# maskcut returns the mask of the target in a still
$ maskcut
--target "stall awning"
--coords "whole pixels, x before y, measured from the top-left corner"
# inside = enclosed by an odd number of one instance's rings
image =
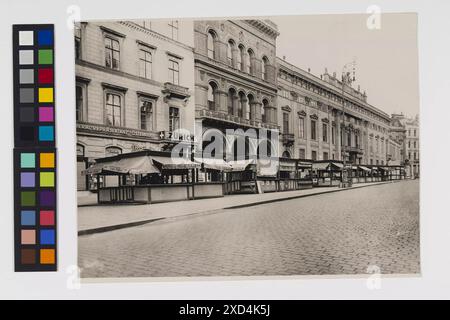
[[[317,170],[328,170],[330,163],[326,162],[322,163],[313,163],[312,165],[312,169]]]
[[[160,165],[163,170],[168,170],[187,169],[191,169],[200,167],[200,164],[193,162],[187,158],[173,157],[154,156],[150,156],[154,164],[156,163]]]
[[[320,163],[314,163],[312,164],[312,168],[318,170],[329,170],[330,168],[335,170],[337,169],[341,169],[343,168],[343,164],[336,162],[322,162]]]
[[[303,162],[299,161],[297,164],[298,168],[311,168],[312,166],[312,164],[307,162]]]
[[[364,166],[358,166],[358,168],[364,171],[368,172],[372,171],[370,169]]]
[[[228,164],[230,164],[232,169],[230,170],[233,171],[245,171],[248,165],[257,163],[255,159],[248,159],[246,160],[239,160],[229,161]]]
[[[378,171],[378,167],[372,167],[372,171]]]
[[[292,161],[285,161],[281,160],[279,161],[280,169],[278,170],[283,171],[295,172],[296,170],[296,163]]]
[[[158,173],[159,171],[153,164],[148,156],[139,156],[141,157],[128,158],[124,158],[119,160],[113,161],[109,161],[97,163],[87,169],[82,173],[87,174],[98,174],[107,172],[107,173],[130,174],[143,174]]]
[[[232,170],[232,166],[228,163],[223,160],[224,159],[204,158],[199,158],[195,157],[194,160],[196,163],[203,164],[204,168],[209,169],[221,171],[230,171]]]

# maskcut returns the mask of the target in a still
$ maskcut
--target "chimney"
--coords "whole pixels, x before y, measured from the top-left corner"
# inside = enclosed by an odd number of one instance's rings
[[[309,67],[308,69],[308,73],[310,73],[311,69]]]
[[[333,72],[333,78],[336,78],[336,72]]]
[[[286,60],[286,56],[284,54],[283,56],[283,60]]]
[[[327,68],[325,68],[325,72],[323,73],[328,74],[328,72]]]
[[[360,85],[358,85],[358,92],[360,92]]]

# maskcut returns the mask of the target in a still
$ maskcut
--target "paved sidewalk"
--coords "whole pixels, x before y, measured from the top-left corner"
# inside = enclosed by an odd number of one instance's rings
[[[229,195],[224,197],[218,198],[179,201],[153,204],[119,205],[108,205],[82,206],[78,207],[78,234],[82,235],[108,231],[128,227],[139,225],[162,219],[173,218],[198,214],[210,213],[217,210],[240,207],[244,207],[302,197],[326,193],[345,191],[350,189],[341,189],[337,187],[322,187],[311,189],[260,194],[249,194]],[[359,188],[382,184],[400,182],[398,181],[386,182],[364,183],[352,185],[351,189]]]

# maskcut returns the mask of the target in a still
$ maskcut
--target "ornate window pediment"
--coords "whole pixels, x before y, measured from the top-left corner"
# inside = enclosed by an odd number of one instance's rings
[[[305,117],[306,116],[306,112],[303,110],[302,110],[298,112],[298,115],[301,116]]]
[[[292,111],[291,107],[287,106],[285,106],[281,107],[282,110],[287,112],[291,112]]]
[[[310,114],[310,118],[316,120],[318,120],[319,117],[315,114],[312,114],[311,116]]]
[[[327,123],[329,123],[329,119],[327,118],[322,118],[322,122]]]

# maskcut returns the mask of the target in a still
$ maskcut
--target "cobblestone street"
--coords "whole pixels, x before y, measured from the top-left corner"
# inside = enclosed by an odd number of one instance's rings
[[[369,266],[378,266],[382,273],[420,273],[419,250],[419,179],[387,184],[260,205],[238,209],[227,209],[211,214],[156,222],[146,225],[97,234],[79,237],[79,262],[82,277],[143,277],[289,275],[365,274]]]

